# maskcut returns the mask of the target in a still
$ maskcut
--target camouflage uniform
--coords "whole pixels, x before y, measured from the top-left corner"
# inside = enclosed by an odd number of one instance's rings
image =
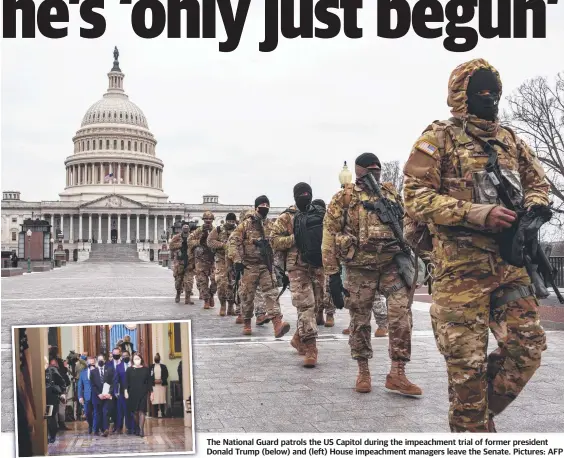
[[[498,247],[491,235],[493,231],[485,227],[488,214],[497,204],[495,194],[493,203],[478,198],[480,187],[474,187],[472,183],[482,175],[488,158],[476,138],[496,139],[507,147],[507,151],[495,144],[502,172],[511,173],[521,184],[525,207],[548,204],[548,187],[543,169],[533,151],[519,138],[495,121],[485,121],[468,113],[466,91],[470,77],[479,68],[492,70],[499,80],[499,74],[485,60],[477,59],[461,65],[454,70],[449,81],[448,104],[454,117],[447,121],[434,121],[415,143],[404,169],[405,177],[404,193],[407,212],[415,219],[428,223],[433,238],[435,267],[431,316],[437,347],[446,359],[450,399],[449,420],[451,431],[485,432],[494,431],[493,416],[502,412],[517,396],[540,365],[542,352],[546,349],[545,334],[539,322],[538,302],[530,290],[530,281],[525,269],[512,266],[501,259]],[[487,356],[488,328],[498,341],[498,348]]]
[[[255,242],[265,239],[269,241],[262,217],[254,211],[245,213],[244,218],[233,232],[229,239],[229,254],[234,264],[242,263],[245,269],[241,277],[239,291],[240,298],[242,303],[242,313],[245,323],[244,334],[250,334],[250,321],[253,316],[254,304],[257,288],[261,290],[264,296],[267,314],[272,320],[276,337],[282,337],[290,326],[283,322],[278,299],[278,290],[274,273],[269,271],[270,266],[266,265]]]
[[[217,288],[218,297],[221,306],[220,311],[220,316],[225,316],[226,312],[225,308],[227,301],[229,304],[228,315],[233,315],[233,309],[234,300],[233,289],[233,282],[229,280],[232,275],[231,269],[228,265],[226,258],[226,252],[225,248],[229,237],[234,229],[224,224],[213,229],[209,234],[207,240],[207,245],[215,252],[215,277]]]
[[[195,265],[193,256],[190,256],[190,249],[187,250],[188,259],[187,268],[184,268],[184,259],[183,261],[181,251],[182,241],[182,234],[178,233],[172,238],[169,244],[169,248],[174,257],[172,272],[175,280],[175,288],[177,292],[177,303],[180,299],[180,295],[182,291],[185,291],[185,303],[191,304],[193,303],[190,298],[193,288]]]
[[[370,376],[367,360],[372,358],[371,333],[370,319],[376,294],[381,293],[387,300],[389,324],[389,355],[392,361],[392,369],[386,380],[386,388],[395,389],[405,394],[421,394],[420,389],[406,379],[403,370],[404,363],[410,361],[411,349],[412,313],[407,289],[400,277],[397,265],[393,260],[394,255],[401,250],[397,245],[383,246],[396,238],[390,228],[381,222],[375,212],[367,211],[360,202],[365,201],[375,202],[378,198],[363,190],[360,186],[349,184],[334,196],[328,206],[324,221],[323,241],[322,245],[323,263],[326,275],[338,274],[340,262],[345,266],[346,274],[344,286],[350,293],[350,297],[345,297],[345,308],[349,309],[351,330],[349,340],[352,358],[359,361],[359,376],[357,380],[357,391],[364,392],[370,391]],[[401,197],[391,183],[382,183],[381,187],[383,196],[403,206]],[[396,381],[401,381],[402,389],[396,388]],[[349,198],[348,208],[345,200]]]
[[[212,251],[207,245],[207,240],[209,233],[204,227],[199,227],[189,236],[189,249],[194,253],[195,263],[195,268],[197,286],[202,298],[205,303],[204,308],[214,307],[214,301],[213,297],[217,290],[217,286],[214,274],[214,255]]]
[[[316,311],[321,306],[323,295],[324,274],[323,269],[314,267],[302,261],[300,254],[295,242],[293,229],[294,225],[294,216],[297,211],[296,206],[291,206],[276,219],[272,233],[272,244],[274,249],[286,253],[286,268],[290,282],[290,289],[292,297],[292,302],[298,313],[298,322],[297,329],[292,340],[292,345],[301,353],[305,353],[305,366],[313,366],[317,355],[316,340],[318,333],[316,321]]]

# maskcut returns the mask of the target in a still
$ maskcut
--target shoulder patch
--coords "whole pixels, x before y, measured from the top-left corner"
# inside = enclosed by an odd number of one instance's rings
[[[434,156],[434,154],[438,151],[438,147],[430,143],[429,141],[425,140],[420,140],[415,146],[415,148],[429,155],[430,156]]]

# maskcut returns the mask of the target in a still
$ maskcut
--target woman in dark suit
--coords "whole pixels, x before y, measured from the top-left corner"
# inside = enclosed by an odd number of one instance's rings
[[[154,358],[154,364],[151,365],[150,369],[154,396],[152,400],[154,418],[158,416],[158,409],[160,408],[163,419],[166,415],[166,394],[169,374],[166,365],[160,363],[160,355],[158,352]]]
[[[127,401],[127,408],[129,412],[133,412],[135,424],[135,434],[144,438],[144,426],[147,407],[147,398],[150,393],[150,400],[153,401],[152,382],[149,368],[144,365],[142,358],[139,354],[135,354],[133,358],[133,366],[129,367],[126,372],[126,382],[127,388],[124,394]]]

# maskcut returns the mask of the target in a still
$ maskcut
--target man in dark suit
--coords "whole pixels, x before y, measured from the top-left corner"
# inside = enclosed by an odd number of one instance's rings
[[[109,413],[110,421],[113,425],[112,431],[113,433],[117,432],[117,425],[116,420],[118,413],[118,397],[114,396],[111,403],[111,408]],[[121,361],[121,350],[119,347],[115,347],[112,351],[112,359],[107,362],[105,366],[107,368],[111,366],[117,374],[117,368]],[[117,381],[115,387],[117,390]]]
[[[98,417],[97,428],[94,433],[98,436],[101,430],[104,436],[109,436],[109,413],[111,409],[115,390],[116,372],[112,365],[105,366],[105,358],[102,354],[98,356],[98,367],[94,369],[91,373],[92,396],[96,400],[95,407],[95,413]],[[104,394],[104,384],[109,384],[109,389]]]
[[[123,429],[124,420],[125,418],[125,425],[127,432],[129,435],[133,434],[134,426],[133,413],[128,411],[124,394],[125,389],[127,388],[126,375],[126,371],[131,365],[129,352],[125,351],[122,354],[122,358],[121,363],[117,366],[116,371],[117,383],[115,389],[116,396],[118,401],[117,406],[117,416],[115,424],[118,433],[122,433]]]
[[[94,414],[94,402],[92,394],[91,371],[95,369],[95,357],[92,356],[87,358],[87,367],[80,372],[78,382],[78,395],[80,404],[83,405],[84,411],[88,424],[88,433],[90,434],[98,428],[97,418]]]

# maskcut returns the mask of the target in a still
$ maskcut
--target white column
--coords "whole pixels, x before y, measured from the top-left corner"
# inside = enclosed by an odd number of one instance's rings
[[[134,185],[138,185],[138,168],[137,164],[134,164],[134,172],[133,183]]]
[[[102,243],[102,214],[99,213],[98,216],[98,243]]]
[[[111,242],[111,214],[108,214],[108,228],[107,239],[107,243],[110,244]]]
[[[90,212],[89,217],[89,221],[88,238],[90,240],[92,240],[92,215]]]
[[[72,213],[70,216],[69,214],[70,224],[70,230],[69,241],[71,244],[74,240],[73,235],[73,218],[74,220]]]
[[[120,179],[121,181],[121,163],[119,163],[118,166],[118,170],[117,183],[119,184],[121,183]],[[119,227],[118,230],[119,232]]]
[[[127,244],[131,243],[130,236],[130,216],[131,215],[127,214],[127,231],[126,242]]]
[[[157,242],[158,238],[158,226],[157,228],[158,222],[158,215],[155,215],[154,224],[154,239],[155,243]]]
[[[120,229],[121,223],[121,215],[119,214],[117,214],[117,243],[121,243],[121,227]]]
[[[51,217],[51,233],[54,239],[55,234],[54,221],[54,215],[52,212]]]
[[[145,240],[148,240],[149,234],[149,214],[146,214],[145,217],[146,217],[145,234]]]
[[[79,213],[78,217],[79,219],[79,240],[80,242],[83,238],[82,227],[83,214]]]
[[[140,240],[140,216],[138,213],[136,216],[136,241],[139,240]]]
[[[128,163],[126,167],[126,176],[125,183],[129,185],[130,183],[130,178],[129,180],[130,174],[130,164]],[[129,235],[128,236],[129,238]]]

